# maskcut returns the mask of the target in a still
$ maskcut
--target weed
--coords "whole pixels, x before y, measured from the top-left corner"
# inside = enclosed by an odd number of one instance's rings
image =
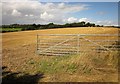
[[[31,59],[27,62],[30,64],[35,64],[35,62]]]
[[[78,67],[75,63],[71,63],[73,64],[68,64],[67,68],[66,68],[69,73],[73,73],[77,71]]]

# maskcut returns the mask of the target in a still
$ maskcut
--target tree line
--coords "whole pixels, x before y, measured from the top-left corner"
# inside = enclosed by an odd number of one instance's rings
[[[3,30],[5,28],[21,28],[21,31],[29,30],[33,30],[46,29],[59,28],[73,27],[103,27],[103,25],[97,25],[93,23],[87,22],[87,23],[83,21],[81,22],[75,23],[77,22],[72,23],[60,24],[48,23],[50,24],[14,24],[6,25],[2,25]]]

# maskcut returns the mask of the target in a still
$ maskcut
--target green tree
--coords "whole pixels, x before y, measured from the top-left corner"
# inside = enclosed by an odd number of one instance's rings
[[[86,27],[91,27],[91,25],[88,21],[88,23],[86,23]]]

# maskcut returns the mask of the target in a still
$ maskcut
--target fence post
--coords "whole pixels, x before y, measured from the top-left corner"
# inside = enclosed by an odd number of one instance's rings
[[[77,54],[79,55],[80,43],[79,45],[80,40],[79,42],[79,37],[80,35],[78,33],[77,38]]]

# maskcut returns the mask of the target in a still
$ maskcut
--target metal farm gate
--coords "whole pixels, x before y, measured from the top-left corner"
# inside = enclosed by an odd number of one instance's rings
[[[39,55],[56,56],[63,56],[75,54],[87,53],[92,54],[98,54],[102,53],[103,56],[106,53],[111,53],[119,51],[120,45],[119,46],[118,36],[119,38],[118,34],[38,34],[37,37],[37,52]]]

